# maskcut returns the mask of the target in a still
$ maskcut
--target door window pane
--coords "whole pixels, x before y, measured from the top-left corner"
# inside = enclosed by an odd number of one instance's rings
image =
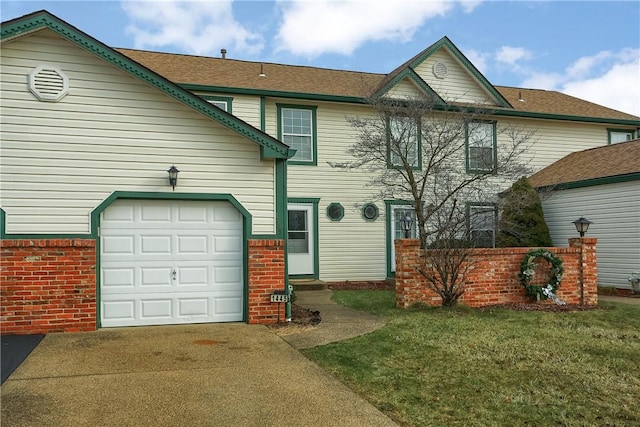
[[[292,253],[309,253],[309,235],[306,211],[302,210],[288,210],[288,250]]]

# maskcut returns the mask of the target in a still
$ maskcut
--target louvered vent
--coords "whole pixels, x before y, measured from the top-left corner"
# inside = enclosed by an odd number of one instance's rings
[[[39,99],[43,101],[58,101],[67,94],[68,88],[68,78],[59,68],[46,65],[41,65],[34,69],[29,75],[29,90]]]
[[[444,79],[448,72],[447,65],[441,62],[436,62],[433,66],[433,73],[436,78],[440,79]]]

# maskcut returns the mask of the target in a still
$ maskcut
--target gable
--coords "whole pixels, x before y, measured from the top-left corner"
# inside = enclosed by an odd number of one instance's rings
[[[419,76],[441,97],[448,103],[463,103],[480,104],[497,107],[499,105],[494,96],[487,91],[469,71],[446,49],[442,48],[418,64],[415,68],[415,72]]]
[[[276,139],[266,134],[234,116],[226,113],[200,98],[107,46],[56,17],[45,11],[41,11],[3,23],[1,34],[2,45],[8,43],[32,33],[46,28],[80,47],[161,91],[183,104],[197,111],[259,145],[261,152],[261,158],[290,158],[292,154],[287,146]]]

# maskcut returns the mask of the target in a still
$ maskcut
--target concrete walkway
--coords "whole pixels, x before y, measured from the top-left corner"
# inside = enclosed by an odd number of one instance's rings
[[[240,324],[204,324],[198,325],[142,327],[103,329],[91,333],[49,334],[1,387],[1,426],[188,426],[392,426],[397,425],[374,407],[302,355],[265,326]],[[315,342],[332,340],[317,336]],[[352,327],[353,333],[365,332]]]
[[[292,333],[282,334],[282,338],[297,349],[303,349],[340,341],[369,333],[383,326],[386,321],[382,318],[337,304],[331,300],[332,290],[314,290],[297,292],[295,304],[311,310],[320,312],[321,321],[317,326]]]

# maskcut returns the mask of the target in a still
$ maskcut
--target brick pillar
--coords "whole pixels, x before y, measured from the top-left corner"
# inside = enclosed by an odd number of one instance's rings
[[[96,241],[92,239],[29,239],[27,240],[2,240],[0,259],[0,333],[5,334],[34,334],[39,333],[89,331],[96,329]]]
[[[597,271],[596,248],[597,238],[583,238],[573,238],[569,239],[569,246],[580,249],[579,271],[580,283],[580,292],[581,294],[580,303],[584,305],[598,305],[597,288]]]
[[[418,269],[420,265],[420,239],[398,239],[394,241],[395,248],[396,278],[396,306],[406,308],[415,303],[415,294],[419,287]]]
[[[277,323],[279,318],[283,322],[285,318],[285,303],[274,303],[270,302],[270,296],[275,290],[285,290],[285,245],[284,240],[248,240],[248,322],[252,324],[262,324]]]

